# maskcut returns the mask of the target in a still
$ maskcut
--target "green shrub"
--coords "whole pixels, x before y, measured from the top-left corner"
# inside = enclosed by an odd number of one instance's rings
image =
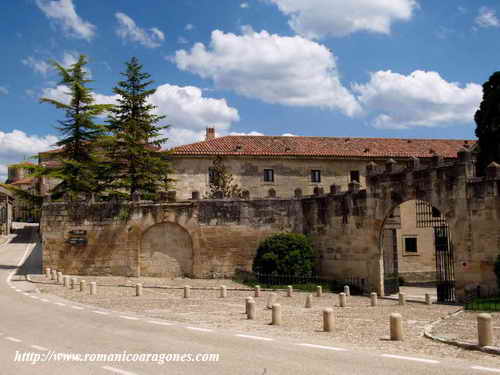
[[[311,242],[307,237],[301,234],[291,233],[275,234],[262,242],[257,250],[257,254],[254,260],[253,267],[253,271],[257,273],[281,275],[302,276],[309,276],[312,274],[314,262],[314,254]]]

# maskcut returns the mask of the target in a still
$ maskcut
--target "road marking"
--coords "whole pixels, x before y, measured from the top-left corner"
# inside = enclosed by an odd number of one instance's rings
[[[100,311],[93,311],[94,313],[104,315],[109,315],[109,314],[108,312]]]
[[[120,318],[131,320],[138,320],[140,319],[136,317],[126,316],[121,315]]]
[[[71,308],[78,310],[84,310],[84,308],[77,306],[71,306]]]
[[[270,338],[255,336],[242,334],[238,334],[235,336],[239,337],[252,339],[266,341],[274,341],[274,339]]]
[[[40,301],[48,303],[46,302],[50,302],[48,299],[40,298]]]
[[[436,360],[425,359],[412,357],[408,357],[395,355],[383,354],[382,357],[397,359],[415,361],[436,364],[440,362]]]
[[[54,303],[59,306],[66,306],[66,304],[59,302]]]
[[[155,321],[147,321],[148,323],[160,325],[171,326],[175,324],[172,323],[165,322]]]
[[[41,346],[35,345],[31,345],[31,347],[37,350],[43,351],[47,351],[50,350],[46,348]]]
[[[328,346],[316,345],[312,344],[302,343],[303,344],[298,344],[296,345],[307,347],[323,349],[337,351],[349,351],[346,349],[340,348]]]
[[[112,367],[108,366],[103,366],[102,368],[109,371],[113,372],[117,374],[126,375],[135,375],[137,374],[132,372],[126,371]]]
[[[30,294],[25,292],[26,293],[21,293],[26,296],[30,296]]]
[[[22,340],[12,337],[8,336],[10,337],[5,337],[5,339],[13,342],[22,342]]]
[[[21,292],[23,291],[19,289],[15,289],[16,292]]]
[[[188,329],[197,331],[206,332],[213,332],[213,330],[211,329],[202,328],[194,327],[185,327]]]
[[[471,368],[476,370],[485,371],[500,373],[500,369],[490,368],[479,366],[472,366]]]
[[[30,298],[37,299],[39,299],[39,297],[35,296],[30,296]]]

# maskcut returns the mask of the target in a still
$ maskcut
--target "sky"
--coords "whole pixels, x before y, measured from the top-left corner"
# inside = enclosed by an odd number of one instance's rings
[[[55,127],[65,116],[62,111],[39,101],[42,96],[66,101],[66,90],[49,62],[54,60],[69,68],[82,53],[89,57],[87,69],[96,103],[113,103],[116,99],[112,89],[121,78],[125,62],[135,55],[155,82],[156,93],[150,98],[158,113],[166,115],[168,147],[203,140],[206,127],[215,127],[218,135],[238,134],[367,137],[438,138],[474,138],[474,116],[482,97],[482,85],[499,66],[500,4],[493,0],[141,0],[100,1],[96,0],[17,0],[2,2],[0,37],[3,54],[0,65],[0,179],[5,177],[7,165],[51,148],[60,135]]]

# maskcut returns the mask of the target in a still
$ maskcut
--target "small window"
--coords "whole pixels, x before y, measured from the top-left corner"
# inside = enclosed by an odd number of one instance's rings
[[[272,169],[264,169],[264,182],[274,182],[274,170]]]
[[[417,243],[417,237],[405,237],[404,240],[405,252],[410,253],[416,253],[418,252]]]
[[[209,181],[210,184],[215,183],[216,173],[216,172],[215,168],[210,167],[208,171]]]
[[[359,171],[351,171],[350,174],[350,178],[351,182],[360,182],[360,175]]]
[[[311,170],[311,182],[316,183],[320,183],[321,181],[321,171],[319,170]]]

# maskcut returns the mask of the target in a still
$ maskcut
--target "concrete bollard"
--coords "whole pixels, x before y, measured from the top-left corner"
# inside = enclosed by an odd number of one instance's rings
[[[249,310],[249,306],[252,301],[253,301],[255,300],[251,297],[246,297],[245,300],[245,314],[247,314],[248,316]]]
[[[490,314],[482,313],[477,316],[478,338],[478,342],[480,347],[489,346],[493,346],[493,338],[492,317]]]
[[[425,302],[427,305],[431,305],[432,303],[431,295],[427,293],[426,295],[425,293]]]
[[[49,267],[45,268],[45,272],[46,278],[49,278],[50,280],[51,276],[51,268],[47,268]]]
[[[313,297],[312,294],[310,294],[306,297],[305,308],[312,308],[312,301]]]
[[[190,298],[191,292],[191,287],[187,285],[185,286],[184,287],[184,298]]]
[[[347,297],[351,296],[350,295],[350,287],[347,285],[345,285],[344,288],[344,292]]]
[[[53,280],[57,281],[57,272],[56,270],[52,270],[51,280]]]
[[[267,304],[266,305],[267,309],[272,309],[273,304],[275,304],[277,297],[276,293],[272,292],[273,293],[270,293],[267,300]]]
[[[63,283],[64,281],[64,287],[69,288],[70,286],[70,277],[68,276],[64,276]]]
[[[390,339],[393,341],[399,341],[403,340],[402,318],[401,314],[395,313],[394,313],[390,315]]]
[[[57,284],[62,284],[63,282],[63,276],[62,272],[57,272]]]
[[[255,297],[260,297],[261,289],[262,288],[258,285],[256,285],[254,290],[255,292]]]
[[[71,278],[70,288],[73,289],[75,289],[76,288],[77,280],[76,278]]]
[[[404,293],[399,293],[399,305],[404,306],[406,304],[406,300],[405,295]]]
[[[86,281],[84,280],[80,280],[80,292],[84,292],[85,290],[86,285]]]
[[[317,286],[316,291],[316,296],[318,297],[322,297],[323,293],[322,288],[322,286]]]
[[[293,286],[289,286],[291,285],[287,286],[287,297],[292,297],[293,295]]]
[[[143,295],[143,285],[142,283],[138,283],[137,285],[136,283],[136,296],[139,297]]]
[[[378,297],[377,293],[373,292],[370,294],[371,306],[373,307],[377,306]]]
[[[342,307],[346,307],[347,303],[347,301],[346,294],[344,293],[340,293],[339,296],[339,306]]]
[[[255,300],[252,299],[252,300],[247,303],[247,319],[251,320],[255,320],[256,318],[256,305]]]
[[[325,332],[329,332],[333,331],[334,327],[334,318],[333,309],[329,308],[323,310],[323,331]]]
[[[281,305],[279,304],[273,304],[272,307],[272,320],[271,325],[281,325],[282,323]]]
[[[90,295],[96,295],[97,293],[97,286],[96,282],[90,282]]]
[[[226,298],[227,296],[227,287],[223,285],[223,286],[220,287],[220,298]]]

